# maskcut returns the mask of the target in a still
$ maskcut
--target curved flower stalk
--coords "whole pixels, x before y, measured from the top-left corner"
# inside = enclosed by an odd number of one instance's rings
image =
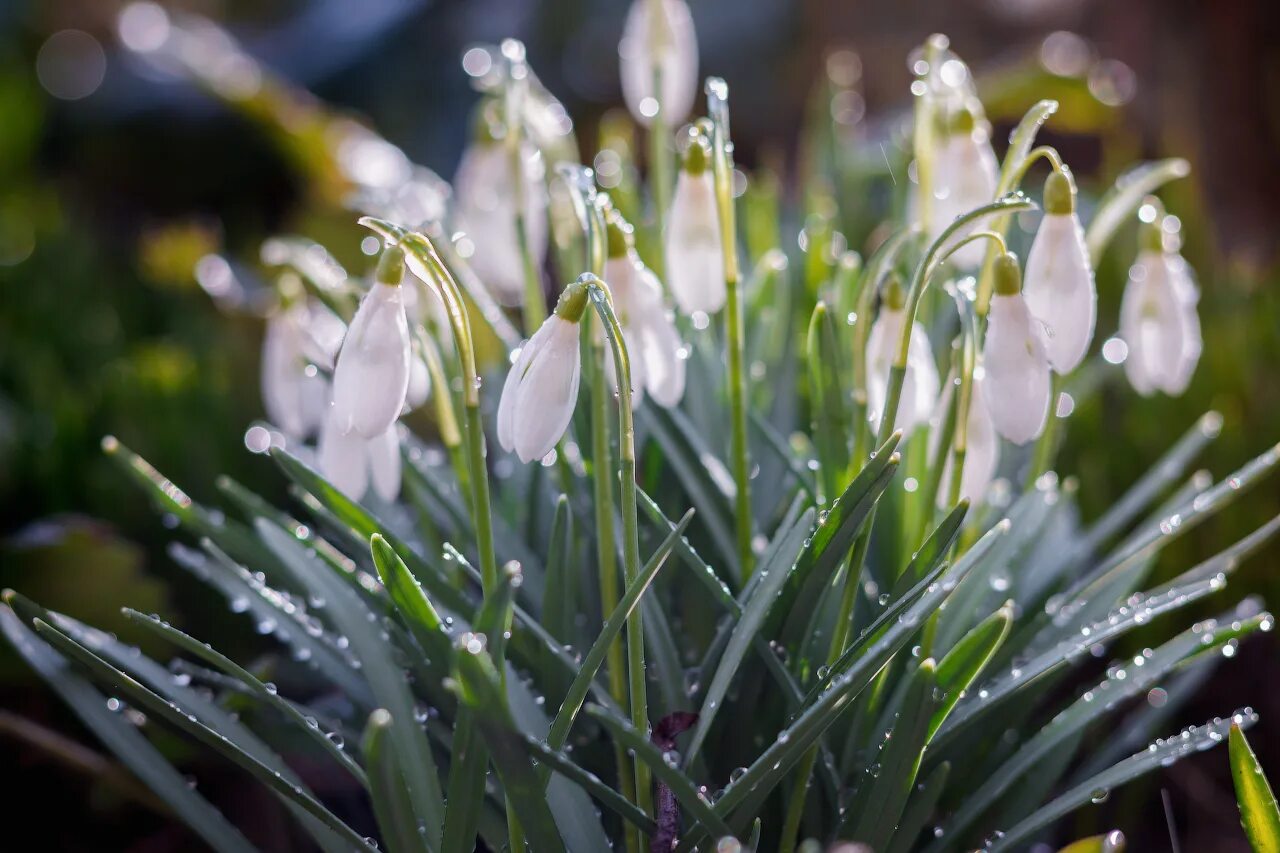
[[[636,121],[644,127],[652,126],[660,114],[665,126],[670,127],[684,120],[692,109],[698,85],[698,47],[691,13],[685,0],[634,0],[628,13],[619,47],[621,85],[627,107]]]
[[[1049,365],[1042,327],[1032,315],[1021,292],[1021,273],[1016,256],[1006,251],[997,261],[995,271],[995,292],[991,303],[983,357],[985,373],[983,396],[996,430],[1004,437],[1017,444],[1025,444],[1041,434],[1047,421],[1051,394]]]
[[[999,174],[999,168],[985,123],[978,121],[972,106],[961,106],[948,121],[944,137],[938,147],[934,172],[935,187],[933,199],[932,233],[935,237],[958,217],[991,201],[996,197]],[[980,243],[965,246],[953,255],[955,262],[963,268],[972,269],[981,264],[985,249]]]
[[[320,370],[331,371],[346,325],[329,309],[318,303],[309,301],[295,293],[284,297],[282,308],[268,319],[263,342],[260,377],[262,399],[268,418],[287,434],[303,438],[321,426],[330,399],[329,380]]]
[[[1056,169],[1046,178],[1043,203],[1045,212],[1027,258],[1024,295],[1031,313],[1045,326],[1047,354],[1051,365],[1058,374],[1070,373],[1083,361],[1092,340],[1096,321],[1097,297],[1093,269],[1076,209],[1076,190],[1069,172]]]
[[[928,420],[938,400],[940,381],[927,333],[921,324],[912,319],[909,333],[904,332],[907,321],[904,291],[900,279],[891,275],[886,285],[883,306],[869,333],[865,362],[867,366],[868,413],[872,423],[878,425],[886,403],[891,370],[896,358],[900,341],[905,333],[911,336],[900,401],[896,414],[893,428],[908,435],[918,426]]]
[[[404,253],[396,246],[385,251],[379,262],[374,285],[359,306],[347,332],[334,369],[333,390],[333,414],[337,428],[345,434],[353,430],[366,439],[380,437],[397,420],[404,406],[409,383],[411,352],[410,338],[401,283],[404,272]]]
[[[632,358],[632,379],[633,405],[638,405],[646,390],[658,405],[668,408],[677,405],[683,396],[686,376],[685,350],[674,322],[665,305],[661,285],[655,274],[644,265],[634,247],[632,226],[613,210],[607,222],[608,254],[604,267],[605,277],[613,297],[614,307]],[[616,383],[610,350],[606,349],[605,371],[610,381]]]
[[[691,129],[689,143],[684,153],[664,236],[667,281],[678,308],[685,316],[697,313],[713,314],[724,307],[727,297],[723,249],[710,151],[707,139],[695,129]]]
[[[1188,385],[1201,353],[1202,343],[1197,307],[1199,293],[1189,267],[1179,253],[1166,248],[1160,217],[1155,222],[1144,225],[1141,250],[1130,271],[1121,306],[1120,335],[1128,346],[1128,354],[1124,362],[1126,374],[1133,388],[1145,397],[1159,391],[1171,395],[1180,395]]]
[[[336,487],[354,500],[362,500],[371,488],[382,501],[393,502],[400,493],[402,464],[397,427],[393,422],[382,434],[368,440],[354,431],[343,433],[338,419],[331,407],[322,424],[317,449],[317,459],[320,470]]]
[[[456,225],[471,236],[476,250],[468,260],[479,277],[502,304],[514,307],[523,303],[526,287],[523,256],[517,226],[517,211],[521,212],[527,246],[536,267],[541,268],[547,249],[547,197],[543,181],[544,167],[539,150],[527,141],[519,145],[519,185],[516,179],[516,162],[504,141],[505,127],[493,114],[499,106],[495,100],[481,106],[476,136],[464,152],[454,179]]]
[[[571,286],[565,290],[552,314],[521,349],[503,387],[497,417],[498,442],[526,463],[545,457],[562,437],[572,417],[577,399],[581,370],[579,351],[580,323],[588,301],[585,288]]]

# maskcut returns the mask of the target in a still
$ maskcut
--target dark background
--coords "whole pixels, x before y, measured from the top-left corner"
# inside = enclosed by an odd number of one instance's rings
[[[197,635],[216,635],[224,613],[172,572],[162,550],[170,534],[97,449],[101,435],[116,434],[198,497],[212,498],[215,475],[226,472],[268,496],[284,497],[270,464],[244,450],[242,432],[259,410],[256,365],[260,323],[219,313],[191,277],[189,260],[215,248],[251,260],[263,236],[310,221],[307,181],[266,133],[189,85],[155,80],[113,42],[118,4],[101,0],[9,0],[0,4],[0,583],[102,627],[119,628],[118,605],[163,611]],[[1098,514],[1208,407],[1225,414],[1224,433],[1201,462],[1220,477],[1280,438],[1280,289],[1275,250],[1280,190],[1280,10],[1270,0],[1055,0],[838,2],[766,0],[691,0],[705,72],[723,75],[732,87],[738,159],[750,167],[768,150],[793,163],[805,102],[829,48],[846,45],[860,53],[867,115],[887,117],[906,108],[907,52],[932,31],[945,32],[974,69],[994,123],[1005,130],[1044,92],[1040,52],[1048,34],[1066,29],[1087,39],[1086,87],[1101,99],[1054,117],[1044,135],[1074,167],[1086,191],[1102,189],[1129,160],[1178,154],[1192,160],[1193,175],[1164,194],[1186,229],[1187,255],[1200,273],[1206,348],[1195,380],[1183,398],[1140,401],[1121,383],[1109,383],[1074,415],[1061,469],[1078,475],[1086,518]],[[465,141],[472,93],[458,61],[467,44],[515,36],[527,42],[532,66],[574,116],[586,155],[602,112],[619,103],[616,48],[624,2],[342,0],[246,2],[193,1],[179,6],[224,23],[267,68],[337,107],[359,113],[417,161],[449,177]],[[12,735],[27,720],[98,749],[68,714],[6,651],[0,654],[0,765],[14,782],[2,800],[10,842],[29,834],[47,849],[179,850],[191,842],[183,831]],[[1244,850],[1223,750],[1183,762],[1068,821],[1064,836],[1122,825],[1138,850],[1169,849],[1159,789],[1167,789],[1183,850]],[[1280,667],[1273,638],[1251,640],[1179,718],[1194,723],[1250,703],[1264,715],[1252,742],[1274,778],[1280,774]],[[1202,560],[1280,512],[1280,489],[1271,481],[1167,551],[1156,572],[1165,577]],[[106,73],[89,96],[71,102],[53,97],[35,68],[49,37],[69,28],[86,32],[100,45]],[[205,756],[189,755],[204,788],[238,811],[259,808],[241,778]],[[1275,544],[1243,566],[1230,588],[1280,602]],[[1120,293],[1115,280],[1102,294],[1100,335],[1112,333]],[[228,635],[223,650],[254,654],[253,638]],[[334,251],[353,253],[359,236],[339,231]],[[34,816],[56,803],[57,822],[34,824]],[[1207,616],[1228,603],[1215,599],[1200,609]]]

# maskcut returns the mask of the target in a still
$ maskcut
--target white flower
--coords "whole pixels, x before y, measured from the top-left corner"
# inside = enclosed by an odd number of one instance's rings
[[[1047,352],[1051,367],[1061,375],[1076,369],[1086,355],[1094,333],[1097,301],[1094,274],[1079,220],[1074,210],[1074,191],[1069,178],[1055,171],[1046,182],[1044,215],[1029,253],[1026,266],[1024,295],[1031,312],[1045,326]]]
[[[1050,370],[1041,325],[1032,315],[1021,293],[1016,256],[1006,254],[997,260],[995,293],[990,304],[983,358],[985,372],[983,395],[996,430],[1013,443],[1024,444],[1040,435],[1047,421],[1050,402]]]
[[[510,152],[502,142],[476,140],[464,152],[454,180],[457,207],[455,213],[457,226],[467,233],[474,245],[474,252],[468,259],[478,276],[503,304],[513,306],[523,303],[525,285],[524,268],[516,233],[516,200]],[[537,149],[526,143],[522,148],[524,187],[524,218],[527,238],[535,266],[541,269],[547,250],[547,202],[543,179],[543,164]]]
[[[415,352],[411,355],[409,379],[406,391],[406,409],[411,411],[420,407],[429,399],[431,388],[431,376],[425,359],[421,353]]]
[[[698,86],[698,47],[689,6],[682,0],[634,0],[627,17],[619,47],[621,80],[624,98],[633,117],[643,126],[650,126],[660,104],[652,100],[655,95],[655,69],[661,73],[660,107],[665,125],[669,128],[680,124],[692,109]]]
[[[498,441],[504,449],[515,452],[524,463],[537,460],[547,455],[563,435],[572,417],[577,398],[580,376],[579,341],[581,315],[586,306],[586,291],[581,285],[574,284],[567,288],[555,311],[523,346],[504,384],[497,414]]]
[[[873,424],[879,424],[886,402],[890,370],[897,357],[907,315],[901,304],[900,285],[893,281],[888,289],[885,302],[869,333],[866,358],[869,414]],[[927,333],[922,325],[912,321],[906,368],[901,395],[893,427],[908,436],[919,424],[927,421],[939,395],[940,382]]]
[[[1198,292],[1187,265],[1180,255],[1148,247],[1141,251],[1131,269],[1121,305],[1120,335],[1129,347],[1124,368],[1131,384],[1144,397],[1158,391],[1173,395],[1184,392],[1197,363],[1202,347],[1199,321],[1196,308]]]
[[[380,436],[399,416],[404,406],[409,378],[411,350],[408,326],[399,282],[403,272],[403,253],[397,248],[386,250],[379,266],[377,280],[358,308],[345,337],[334,371],[333,388],[333,408],[338,427],[345,433],[353,430],[366,439]]]
[[[395,500],[400,491],[402,462],[395,424],[390,425],[383,433],[372,439],[366,439],[353,431],[344,434],[331,406],[321,429],[318,447],[318,464],[321,472],[336,488],[355,500],[363,499],[371,483],[375,492],[382,500],[390,502]]]
[[[982,503],[999,464],[999,442],[994,423],[982,397],[986,383],[984,370],[980,364],[975,371],[967,421],[966,447],[959,494],[960,498],[969,500],[971,506],[975,507]],[[949,450],[946,456],[937,497],[937,503],[940,509],[949,509],[952,469],[952,454]],[[951,401],[952,389],[948,386],[941,399],[938,412],[945,412]]]
[[[712,174],[701,147],[696,144],[690,147],[686,168],[679,173],[666,227],[665,242],[666,276],[678,309],[687,316],[697,312],[714,313],[724,306],[726,295],[723,254]]]
[[[985,127],[976,125],[972,112],[961,110],[954,126],[938,147],[934,167],[934,198],[932,202],[931,232],[935,239],[958,217],[993,201],[998,187],[999,166]],[[983,242],[975,242],[967,245],[951,257],[962,268],[974,268],[982,262],[986,249]],[[962,232],[954,236],[960,238],[966,235]]]
[[[309,348],[307,327],[310,321],[310,310],[305,302],[298,301],[268,319],[264,337],[261,361],[261,392],[268,419],[291,436],[305,436],[320,425],[329,394],[327,379],[312,365],[308,353]]]
[[[634,407],[647,391],[659,405],[669,408],[678,404],[684,394],[686,370],[683,345],[675,325],[664,304],[661,286],[655,274],[642,263],[632,248],[623,255],[609,258],[605,266],[605,278],[612,292],[615,311],[621,324],[630,361]],[[611,348],[606,348],[605,370],[611,384],[617,386]]]

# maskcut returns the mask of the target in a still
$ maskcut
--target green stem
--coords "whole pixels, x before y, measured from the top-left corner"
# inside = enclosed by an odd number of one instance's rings
[[[750,493],[750,465],[747,424],[744,310],[738,265],[732,182],[733,170],[729,147],[728,87],[721,78],[707,79],[706,88],[713,138],[713,169],[722,246],[726,289],[725,319],[727,344],[727,362],[731,416],[731,445],[732,471],[735,482],[735,521],[740,577],[744,583],[750,577],[753,566],[753,523]]]
[[[1035,446],[1032,463],[1024,487],[1028,491],[1034,488],[1038,478],[1049,470],[1053,464],[1056,451],[1058,424],[1061,419],[1058,415],[1058,401],[1065,383],[1065,378],[1056,373],[1051,373],[1051,395],[1049,416],[1046,425]]]

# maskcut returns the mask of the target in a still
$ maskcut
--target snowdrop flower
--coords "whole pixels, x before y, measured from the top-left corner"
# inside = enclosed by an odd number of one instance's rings
[[[678,404],[684,393],[686,368],[683,345],[674,323],[665,306],[661,285],[654,273],[645,266],[634,249],[631,226],[615,215],[608,223],[608,257],[603,269],[613,297],[614,307],[622,329],[630,361],[634,407],[638,405],[646,389],[659,405],[668,408]],[[612,348],[606,348],[605,370],[610,382],[616,385],[616,373],[612,366]],[[598,325],[597,334],[605,334]]]
[[[978,123],[972,110],[966,107],[958,111],[947,129],[935,155],[934,176],[935,182],[931,229],[935,238],[959,216],[993,201],[998,187],[999,167],[985,126]],[[962,268],[974,268],[982,262],[986,251],[983,243],[974,242],[959,250],[952,258]]]
[[[1075,207],[1075,188],[1070,175],[1054,170],[1046,180],[1043,199],[1045,213],[1027,258],[1024,296],[1032,314],[1045,326],[1047,354],[1052,368],[1061,375],[1076,369],[1086,355],[1094,333],[1097,300],[1094,274]]]
[[[390,502],[395,500],[400,492],[402,463],[396,427],[394,423],[373,439],[366,439],[354,431],[343,432],[332,406],[321,429],[318,447],[318,462],[321,473],[338,489],[355,500],[363,499],[371,484],[375,494],[384,501]]]
[[[584,284],[574,282],[566,288],[552,314],[523,346],[504,384],[497,414],[498,440],[504,449],[514,452],[525,463],[543,458],[554,448],[570,422],[576,402],[580,378],[579,341],[581,318],[587,306],[588,293]]]
[[[454,188],[457,204],[455,213],[457,226],[469,235],[476,248],[468,261],[499,301],[508,306],[520,305],[523,301],[525,284],[522,258],[516,232],[516,197],[510,152],[502,140],[496,140],[484,127],[464,152],[454,179]],[[547,202],[543,179],[543,162],[536,148],[525,142],[521,149],[526,237],[536,266],[541,269],[547,250]]]
[[[900,280],[895,276],[888,280],[882,307],[868,335],[866,356],[869,412],[873,423],[878,425],[886,403],[891,368],[897,358],[906,320],[905,297]],[[901,430],[906,437],[915,427],[927,421],[939,395],[940,381],[927,333],[923,326],[912,320],[906,370],[894,425],[895,430]]]
[[[667,128],[677,124],[690,113],[696,95],[698,82],[698,48],[691,13],[685,0],[634,0],[628,14],[619,48],[621,80],[624,98],[633,117],[643,126],[649,126],[660,110]],[[659,73],[661,90],[655,96],[655,83]]]
[[[429,399],[431,388],[431,376],[423,354],[415,349],[411,355],[409,378],[406,390],[406,410],[411,411],[420,407]]]
[[[710,153],[701,141],[695,139],[685,152],[683,165],[678,176],[666,227],[665,242],[666,273],[673,296],[680,311],[688,316],[697,312],[714,313],[724,306],[726,298],[723,258],[715,189],[709,159]]]
[[[1189,382],[1201,354],[1202,342],[1197,309],[1198,291],[1188,266],[1178,253],[1165,250],[1159,222],[1144,226],[1143,246],[1131,269],[1121,305],[1120,335],[1129,347],[1125,370],[1131,384],[1140,395],[1148,396],[1159,390],[1171,395],[1181,394]]]
[[[329,397],[328,381],[316,368],[311,357],[313,348],[308,328],[311,323],[312,311],[304,299],[296,299],[268,319],[263,342],[260,377],[262,398],[268,418],[288,435],[302,437],[320,426]]]
[[[333,378],[333,415],[337,420],[337,427],[344,433],[354,431],[367,440],[380,436],[395,422],[404,407],[410,372],[411,346],[401,284],[404,270],[403,253],[397,246],[385,251],[379,263],[374,284],[357,309],[338,356]]]
[[[983,352],[984,370],[983,395],[996,431],[1014,443],[1024,444],[1039,436],[1046,425],[1050,403],[1050,370],[1042,326],[1032,315],[1021,292],[1021,274],[1016,256],[1005,252],[995,263],[995,288],[989,309],[988,324]]]
[[[979,364],[975,370],[967,421],[966,446],[959,496],[975,507],[982,503],[999,464],[999,442],[994,423],[982,397],[986,381],[984,368]],[[952,455],[949,451],[946,456],[936,501],[940,509],[949,509],[952,471]],[[941,398],[938,411],[945,412],[951,401],[952,388],[948,387]]]

